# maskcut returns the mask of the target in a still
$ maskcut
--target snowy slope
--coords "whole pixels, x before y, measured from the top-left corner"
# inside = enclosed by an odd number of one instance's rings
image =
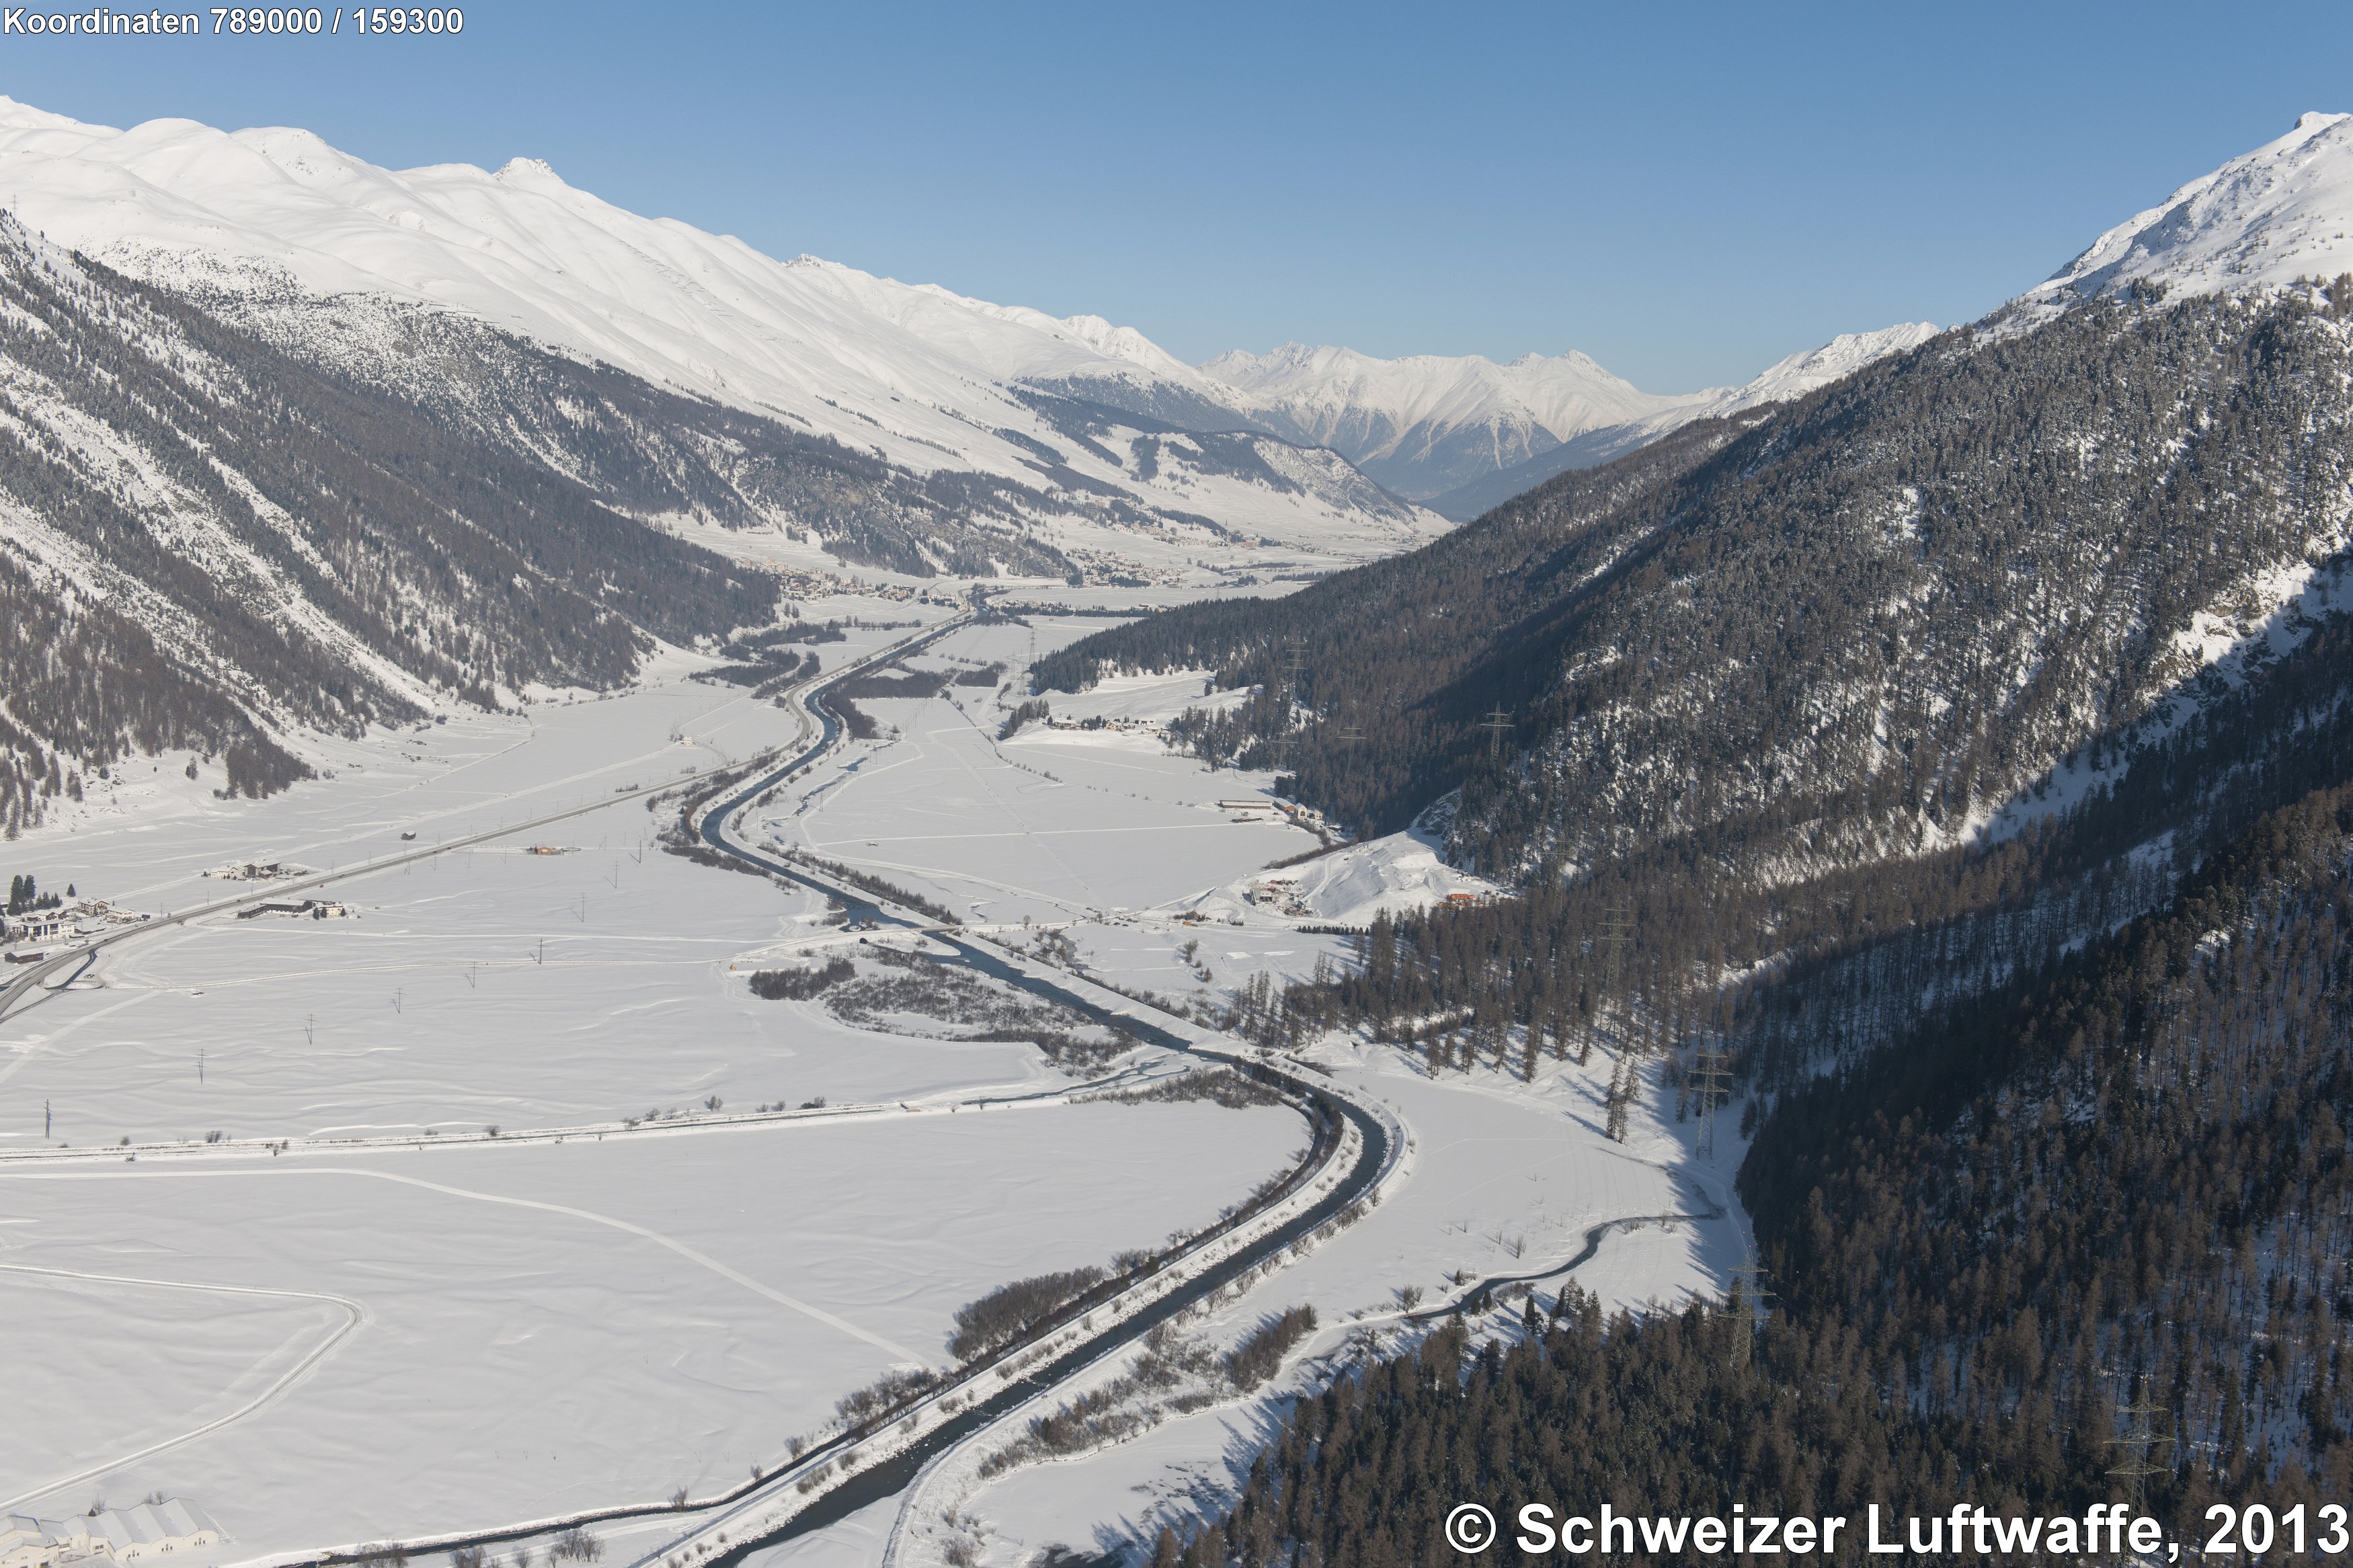
[[[287,278],[313,294],[364,292],[448,307],[636,373],[743,405],[785,409],[860,446],[882,444],[894,458],[936,467],[939,453],[907,439],[937,441],[980,463],[993,446],[957,415],[1008,420],[1018,411],[975,379],[1066,373],[1103,357],[1076,331],[1059,331],[1035,312],[1005,311],[935,289],[913,288],[807,257],[777,262],[733,238],[628,213],[568,185],[543,163],[518,157],[494,173],[459,163],[394,173],[345,155],[307,132],[277,128],[226,133],[188,121],[154,121],[125,132],[77,123],[0,100],[0,175],[26,223],[54,240],[156,281],[243,290]]]
[[[2147,279],[2178,293],[2236,292],[2262,285],[2284,285],[2302,277],[2333,278],[2353,269],[2353,114],[2306,112],[2288,133],[2179,188],[2167,201],[2109,230],[2058,273],[2021,298],[2027,304],[2061,304]]]
[[[1838,380],[1889,354],[1905,352],[1925,342],[1944,330],[1928,321],[1901,323],[1872,332],[1840,334],[1820,349],[1786,357],[1742,386],[1706,403],[1686,417],[1715,417],[1773,402],[1793,399]]]
[[[1180,452],[1144,464],[1116,447],[1158,427],[1131,429],[1111,445],[1072,437],[1017,393],[1015,382],[1168,387],[1224,431],[1241,426],[1221,389],[1134,332],[1093,317],[1060,319],[885,279],[809,257],[776,261],[734,238],[627,212],[566,184],[543,162],[518,157],[493,173],[462,163],[393,172],[341,153],[307,131],[272,128],[226,132],[185,120],[159,120],[125,131],[86,125],[0,98],[0,184],[27,227],[135,276],[195,294],[286,347],[382,359],[417,306],[459,313],[515,336],[758,415],[776,416],[917,473],[967,469],[1065,494],[1113,498],[1313,549],[1331,538],[1346,554],[1408,547],[1443,525],[1358,483],[1305,485],[1278,475],[1315,460],[1261,453],[1268,472],[1188,465]]]

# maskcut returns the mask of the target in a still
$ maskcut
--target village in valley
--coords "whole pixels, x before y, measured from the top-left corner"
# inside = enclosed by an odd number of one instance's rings
[[[0,953],[9,963],[25,964],[44,961],[57,950],[99,938],[111,930],[144,923],[152,916],[119,907],[106,900],[79,897],[70,883],[65,894],[41,892],[34,876],[21,875],[12,878],[8,901],[0,913]]]

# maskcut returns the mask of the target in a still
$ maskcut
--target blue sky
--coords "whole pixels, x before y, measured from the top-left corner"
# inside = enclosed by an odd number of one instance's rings
[[[1134,325],[1187,360],[1299,338],[1382,354],[1583,351],[1651,391],[1742,381],[1778,355],[1903,319],[1966,320],[2052,271],[2096,233],[2216,163],[2284,132],[2301,110],[2353,109],[2353,6],[1855,6],[704,5],[701,7],[475,1],[459,38],[113,40],[0,37],[0,92],[79,119],[119,124],[174,114],[224,126],[295,124],[385,165],[543,156],[571,182],[626,206],[734,234],[777,256],[809,252],[914,282]]]

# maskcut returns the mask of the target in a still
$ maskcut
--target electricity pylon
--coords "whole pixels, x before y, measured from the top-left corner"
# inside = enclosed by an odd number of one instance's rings
[[[1729,1096],[1731,1075],[1725,1053],[1718,1048],[1701,1051],[1696,1060],[1694,1081],[1698,1092],[1702,1126],[1697,1150],[1703,1156],[1713,1159],[1715,1150],[1715,1112]]]
[[[1602,988],[1604,999],[1616,989],[1620,979],[1625,950],[1630,939],[1631,925],[1629,911],[1623,904],[1610,906],[1604,913],[1598,943],[1604,960]]]
[[[1490,732],[1490,760],[1499,757],[1504,736],[1513,728],[1513,722],[1506,710],[1498,706],[1478,726]]]
[[[2171,1475],[2171,1467],[2155,1462],[2150,1452],[2155,1447],[2175,1444],[2174,1436],[2156,1433],[2150,1425],[2153,1417],[2172,1415],[2168,1407],[2137,1399],[2117,1407],[2117,1413],[2127,1422],[2127,1431],[2107,1440],[2108,1446],[2124,1450],[2123,1461],[2106,1473],[2125,1481],[2130,1489],[2130,1502],[2135,1517],[2141,1513],[2147,1482],[2150,1478]]]

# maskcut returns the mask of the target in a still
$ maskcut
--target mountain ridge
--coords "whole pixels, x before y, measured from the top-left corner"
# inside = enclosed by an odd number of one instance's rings
[[[1067,317],[975,299],[937,284],[907,284],[807,255],[777,261],[733,237],[630,213],[570,184],[544,160],[518,155],[493,171],[455,163],[393,172],[340,152],[311,132],[276,126],[224,132],[188,120],[156,120],[124,131],[89,125],[0,98],[0,182],[31,226],[131,275],[206,297],[365,296],[465,312],[493,326],[746,411],[786,417],[920,474],[952,467],[1031,483],[1029,441],[1058,447],[1070,470],[1149,505],[1199,510],[1198,499],[1058,437],[1018,394],[1025,386],[1208,432],[1247,431],[1336,451],[1406,501],[1431,498],[1604,427],[1620,432],[1606,451],[1657,437],[1659,416],[1741,388],[1666,397],[1640,392],[1580,353],[1525,355],[1500,367],[1476,355],[1382,361],[1337,348],[1303,351],[1387,391],[1349,408],[1301,381],[1281,395],[1256,395],[1233,385],[1238,350],[1209,363],[1222,373],[1185,364],[1137,330],[1086,314]],[[1312,542],[1317,525],[1262,490],[1228,498],[1222,522]]]
[[[737,238],[630,213],[566,184],[542,160],[512,159],[494,173],[460,163],[391,172],[341,153],[310,132],[280,127],[225,132],[185,120],[153,121],[126,131],[90,126],[0,100],[0,180],[23,220],[56,243],[261,327],[264,316],[352,317],[365,300],[383,317],[421,307],[457,313],[539,345],[870,451],[917,477],[952,469],[1080,495],[1114,497],[1173,527],[1203,513],[1239,533],[1359,552],[1396,548],[1443,525],[1382,499],[1370,512],[1226,469],[1193,470],[1066,438],[1017,394],[1025,380],[1127,378],[1197,388],[1209,384],[1129,330],[975,300],[934,286],[910,286],[809,257],[776,262]],[[330,342],[318,353],[356,352]]]
[[[1577,431],[1549,450],[1539,452],[1510,467],[1423,499],[1425,504],[1447,518],[1467,521],[1573,468],[1593,468],[1656,440],[1690,422],[1730,416],[1768,404],[1794,400],[1879,360],[1919,346],[1942,331],[1931,322],[1903,323],[1869,332],[1841,334],[1821,347],[1788,355],[1741,386],[1707,390],[1641,419]]]

